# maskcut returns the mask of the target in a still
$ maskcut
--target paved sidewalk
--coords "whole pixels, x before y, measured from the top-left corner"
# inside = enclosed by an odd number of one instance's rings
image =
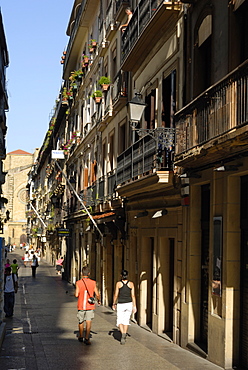
[[[77,340],[78,330],[76,299],[74,295],[74,287],[56,275],[55,268],[42,260],[37,270],[37,277],[33,280],[30,267],[20,269],[19,278],[19,290],[16,296],[16,301],[13,319],[5,319],[6,327],[6,334],[0,352],[0,370],[16,369],[23,370],[55,370],[59,369],[90,370],[140,369],[169,370],[183,369],[187,370],[212,369],[221,369],[221,368],[200,357],[141,328],[137,324],[132,324],[129,330],[129,336],[125,345],[120,345],[118,330],[115,325],[116,313],[105,307],[97,307],[92,327],[92,346],[86,346]],[[22,265],[20,249],[15,253],[9,254],[8,258],[12,259],[17,257],[19,265]]]

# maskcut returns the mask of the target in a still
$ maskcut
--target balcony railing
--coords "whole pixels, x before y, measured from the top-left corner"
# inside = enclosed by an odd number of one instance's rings
[[[88,0],[83,0],[77,12],[77,14],[76,18],[74,22],[73,29],[72,29],[68,45],[67,44],[66,56],[64,64],[64,70],[68,60],[69,59],[71,50],[74,42],[79,25],[82,14],[85,8],[86,2]]]
[[[140,36],[150,20],[151,20],[159,8],[161,6],[168,1],[158,0],[140,0],[137,7],[134,12],[128,26],[122,35],[122,61],[124,61],[127,55]],[[167,2],[173,5],[178,4],[178,0],[172,0]]]
[[[196,99],[181,110],[175,114],[176,130],[176,154],[182,153],[198,145],[202,145],[206,142],[243,125],[248,123],[248,61],[239,67],[218,83],[208,89]]]
[[[116,195],[115,193],[116,183],[116,170],[113,170],[106,175],[108,176],[103,176],[101,177],[93,184],[80,192],[80,195],[82,199],[87,207],[94,206],[102,202],[107,200],[114,199]],[[107,183],[106,181],[107,178]]]
[[[174,138],[175,130],[172,128],[159,128],[150,131],[154,135],[146,135],[135,143],[125,151],[121,155],[117,157],[117,185],[122,184],[160,170],[164,170],[167,171],[172,170],[173,166],[174,142]]]
[[[107,199],[113,199],[115,197],[116,181],[116,171],[114,170],[107,174],[107,182],[108,190]]]
[[[120,71],[117,76],[114,82],[113,87],[112,95],[113,105],[119,99],[125,97],[127,97],[128,81],[128,73],[123,71]]]

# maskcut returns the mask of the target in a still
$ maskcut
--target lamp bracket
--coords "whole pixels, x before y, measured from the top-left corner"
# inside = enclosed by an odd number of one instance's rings
[[[154,129],[150,129],[138,128],[136,127],[137,123],[138,122],[132,122],[131,126],[133,130],[137,132],[139,137],[142,138],[147,135],[148,135],[157,141],[158,146],[160,146],[162,151],[163,150],[174,146],[175,142],[175,130],[174,128],[160,127]]]

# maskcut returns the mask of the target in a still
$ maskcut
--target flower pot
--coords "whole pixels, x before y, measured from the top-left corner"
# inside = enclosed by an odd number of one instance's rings
[[[108,90],[110,85],[108,84],[102,84],[101,87],[102,85],[102,90],[105,91],[107,91]]]
[[[102,97],[94,97],[95,102],[97,103],[101,103]]]
[[[67,99],[63,99],[62,102],[63,107],[64,106],[68,106],[68,100]]]

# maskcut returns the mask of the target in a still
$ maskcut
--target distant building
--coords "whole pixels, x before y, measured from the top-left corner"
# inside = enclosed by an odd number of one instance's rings
[[[26,193],[27,175],[33,164],[35,155],[19,149],[7,154],[4,163],[4,169],[7,173],[5,179],[5,183],[3,186],[3,195],[8,201],[6,208],[9,213],[9,218],[8,222],[4,224],[3,234],[5,239],[5,243],[15,244],[18,246],[22,243],[26,243],[26,203]]]

